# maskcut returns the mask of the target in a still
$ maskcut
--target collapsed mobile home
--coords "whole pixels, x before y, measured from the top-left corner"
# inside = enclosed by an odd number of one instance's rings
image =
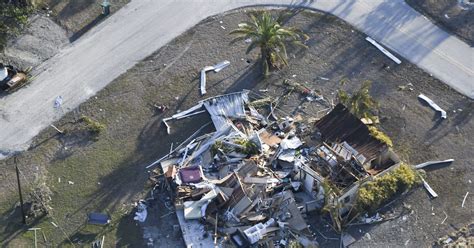
[[[249,90],[203,100],[193,107],[164,120],[168,131],[173,127],[171,122],[205,112],[210,115],[215,131],[200,135],[200,129],[168,154],[149,165],[162,177],[172,192],[176,211],[186,245],[196,247],[210,247],[227,242],[239,247],[246,247],[255,244],[280,244],[295,240],[301,244],[318,245],[305,220],[307,214],[327,206],[337,206],[337,216],[349,215],[355,205],[359,187],[397,167],[401,161],[386,144],[371,136],[369,129],[342,104],[335,105],[327,115],[312,123],[300,115],[277,119],[272,110],[264,114],[249,99]]]

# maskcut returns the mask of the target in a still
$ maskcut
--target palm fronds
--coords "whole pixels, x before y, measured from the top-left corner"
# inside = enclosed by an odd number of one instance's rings
[[[235,37],[232,42],[244,40],[250,40],[250,43],[245,53],[249,53],[258,47],[260,50],[262,63],[264,70],[264,74],[268,75],[270,69],[275,68],[279,68],[288,65],[286,44],[290,43],[297,46],[306,47],[303,42],[308,39],[308,36],[301,31],[295,28],[283,28],[280,22],[280,18],[275,18],[268,12],[264,11],[258,15],[250,14],[251,21],[243,22],[238,25],[238,28],[229,33],[236,36]]]

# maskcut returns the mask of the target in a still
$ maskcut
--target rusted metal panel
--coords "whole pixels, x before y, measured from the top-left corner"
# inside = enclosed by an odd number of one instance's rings
[[[346,141],[351,146],[366,157],[369,162],[387,149],[387,145],[372,137],[366,125],[350,112],[349,109],[342,104],[338,104],[331,112],[315,123],[315,125],[321,134],[324,141],[328,143],[340,143]]]

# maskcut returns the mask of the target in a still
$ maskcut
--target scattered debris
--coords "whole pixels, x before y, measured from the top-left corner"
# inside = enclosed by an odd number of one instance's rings
[[[73,185],[74,185],[74,182],[72,181],[68,181],[68,184]]]
[[[422,177],[423,185],[428,192],[429,192],[432,197],[433,198],[437,198],[438,196],[438,195],[429,185]]]
[[[328,81],[329,79],[330,78],[323,77],[319,77],[321,80]]]
[[[445,217],[441,223],[441,224],[445,224],[443,223],[447,220],[448,216],[446,212],[444,210],[443,212],[445,215]]]
[[[57,96],[54,102],[54,108],[60,108],[62,104],[63,100],[63,97],[62,96],[58,96],[58,98]]]
[[[331,209],[332,226],[339,232],[355,218],[362,224],[370,224],[391,219],[378,213],[374,216],[360,215],[354,208],[359,188],[389,171],[400,167],[400,160],[387,144],[373,137],[365,124],[341,104],[325,110],[328,114],[321,118],[309,121],[300,115],[278,117],[271,113],[278,108],[273,100],[263,98],[250,102],[248,90],[202,100],[194,106],[163,120],[169,132],[170,126],[166,121],[177,120],[207,111],[216,130],[212,132],[200,135],[201,128],[179,145],[171,148],[169,153],[146,167],[158,165],[161,172],[150,175],[150,181],[157,183],[156,174],[162,176],[172,192],[175,212],[178,218],[186,245],[199,243],[205,247],[222,246],[226,242],[231,242],[238,247],[259,246],[279,246],[297,241],[302,244],[317,245],[315,236],[309,229],[305,219],[307,213],[325,208]],[[139,203],[135,219],[143,222],[146,217],[146,204]],[[305,92],[305,86],[287,82],[300,92]],[[344,243],[349,244],[351,240],[347,233]],[[305,94],[317,95],[310,91]]]
[[[230,62],[226,60],[225,60],[213,66],[207,66],[202,69],[200,73],[200,79],[201,85],[200,87],[201,95],[205,95],[207,93],[206,88],[206,74],[207,72],[212,70],[217,73],[226,67],[230,65]],[[225,28],[221,26],[224,30]]]
[[[93,225],[105,225],[109,224],[111,220],[109,216],[105,214],[99,213],[91,213],[89,214],[88,215],[88,219],[87,223]]]
[[[61,130],[56,127],[55,125],[51,124],[50,126],[54,128],[57,132],[62,134],[65,132]]]
[[[430,166],[434,165],[445,164],[454,162],[454,159],[446,159],[448,160],[438,161],[430,161],[419,164],[414,166],[415,169],[421,169]]]
[[[396,57],[391,53],[370,37],[366,37],[366,40],[369,42],[381,51],[388,57],[394,61],[395,63],[400,64],[401,64],[401,60]]]
[[[446,111],[445,111],[441,108],[433,101],[429,98],[423,94],[421,94],[417,97],[425,101],[434,109],[439,112],[440,112],[442,120],[447,118]]]
[[[24,85],[27,80],[26,72],[21,71],[16,69],[12,66],[8,65],[6,66],[1,63],[0,64],[0,91],[2,90],[8,92],[10,92]]]
[[[466,192],[466,193],[463,199],[461,207],[464,208],[464,205],[466,200],[469,193],[470,192]]]
[[[147,206],[144,201],[140,201],[137,206],[137,212],[135,214],[134,220],[136,220],[140,222],[145,222],[145,221],[147,217]]]

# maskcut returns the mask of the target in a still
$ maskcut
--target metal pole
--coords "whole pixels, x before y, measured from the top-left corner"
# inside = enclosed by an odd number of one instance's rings
[[[18,188],[20,200],[20,204],[22,216],[23,224],[26,224],[26,219],[24,209],[23,203],[23,199],[22,194],[20,181],[19,174],[19,170],[17,164],[16,166],[15,164],[16,170],[16,174],[17,178]],[[14,159],[16,164],[16,156]]]

